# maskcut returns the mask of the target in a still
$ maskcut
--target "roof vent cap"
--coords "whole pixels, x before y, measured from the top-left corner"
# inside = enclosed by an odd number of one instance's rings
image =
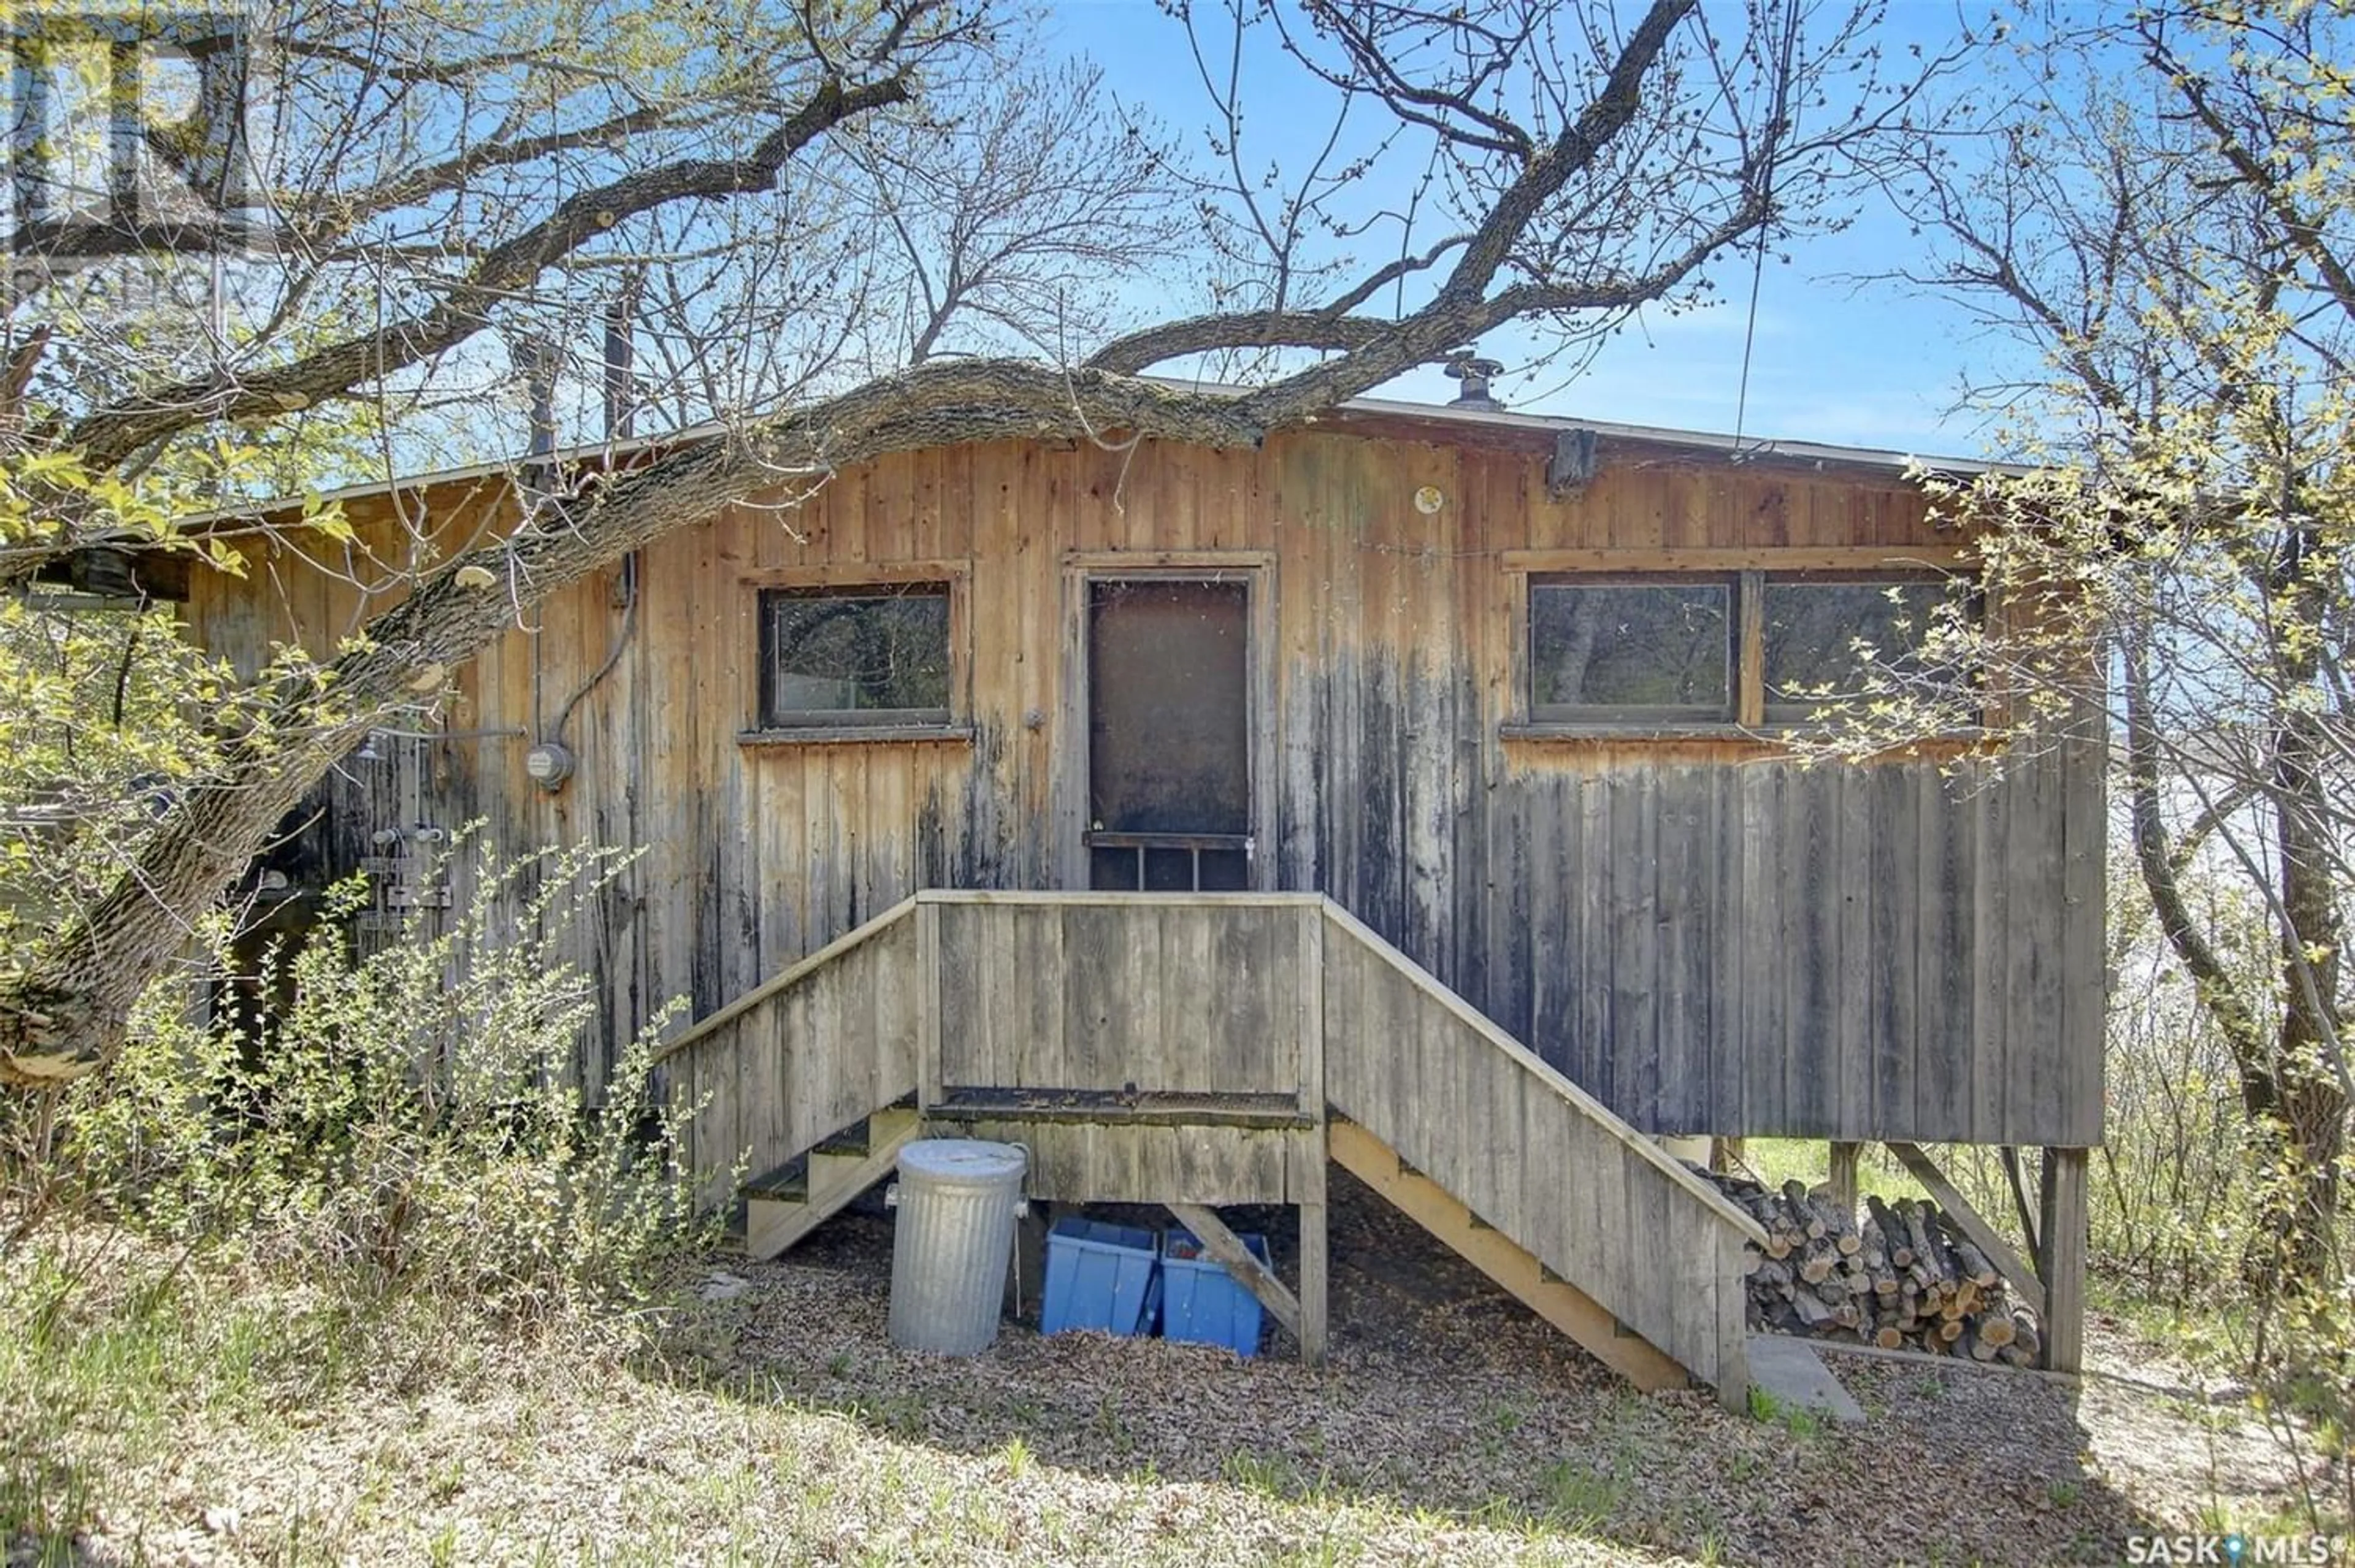
[[[1490,396],[1490,379],[1503,371],[1501,361],[1478,357],[1467,349],[1451,355],[1444,368],[1446,376],[1462,382],[1461,389],[1449,406],[1487,411],[1502,411],[1504,405]]]

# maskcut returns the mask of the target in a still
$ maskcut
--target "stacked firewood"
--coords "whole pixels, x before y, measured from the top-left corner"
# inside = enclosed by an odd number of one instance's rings
[[[2001,1275],[1949,1217],[1928,1201],[1869,1200],[1861,1218],[1792,1180],[1776,1191],[1749,1179],[1711,1175],[1710,1179],[1757,1220],[1768,1237],[1763,1251],[1753,1249],[1746,1289],[1752,1328],[1903,1349],[2032,1367],[2041,1349],[2037,1323],[2026,1307],[2007,1302]]]

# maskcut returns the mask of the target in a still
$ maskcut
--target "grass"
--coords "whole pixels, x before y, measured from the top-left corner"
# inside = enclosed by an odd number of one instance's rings
[[[571,1320],[496,1331],[451,1307],[409,1299],[364,1314],[290,1274],[123,1247],[99,1264],[69,1268],[23,1257],[0,1275],[0,1317],[27,1329],[0,1342],[0,1544],[11,1563],[88,1557],[414,1563],[920,1562],[1657,1563],[1838,1556],[1844,1526],[1792,1520],[1792,1495],[1849,1496],[1880,1458],[1884,1433],[1849,1434],[1762,1398],[1747,1421],[1697,1395],[1646,1397],[1564,1362],[1542,1326],[1505,1316],[1422,1328],[1413,1352],[1311,1376],[1278,1354],[1252,1360],[1113,1339],[1040,1340],[1018,1331],[981,1363],[905,1356],[884,1342],[881,1293],[858,1276],[805,1267],[766,1277],[759,1301],[683,1307],[634,1338]],[[2024,1412],[2069,1436],[2050,1387],[1977,1380],[1945,1396],[1964,1407],[1951,1424],[1915,1391],[1919,1370],[1875,1365],[1859,1370],[1891,1420],[1985,1435],[1982,1453],[1925,1450],[1903,1486],[1970,1498],[2023,1471],[2013,1432]],[[2063,1531],[2114,1548],[2126,1517],[2119,1495],[2062,1447],[2034,1484]],[[1960,1546],[1953,1560],[2008,1560],[2024,1539],[2000,1532]]]
[[[1024,1435],[964,1450],[924,1439],[944,1413],[938,1400],[905,1388],[820,1409],[768,1374],[719,1374],[555,1324],[546,1335],[496,1334],[417,1302],[365,1320],[281,1277],[124,1248],[95,1272],[37,1264],[0,1274],[0,1314],[28,1329],[0,1341],[0,1546],[9,1563],[200,1556],[248,1561],[868,1563],[1033,1560],[1190,1563],[1230,1554],[1205,1543],[1214,1532],[1253,1560],[1327,1563],[1409,1561],[1647,1562],[1583,1533],[1617,1499],[1610,1477],[1566,1467],[1543,1477],[1544,1508],[1512,1509],[1493,1521],[1325,1485],[1304,1443],[1233,1453],[1216,1477],[1164,1480],[1148,1465],[1117,1477],[1057,1467]],[[1102,1448],[1121,1448],[1126,1423],[1107,1397],[1095,1424]],[[841,1354],[812,1362],[808,1378],[836,1383],[860,1371]]]
[[[1547,1499],[1551,1518],[1582,1533],[1591,1532],[1606,1522],[1620,1504],[1624,1488],[1617,1477],[1566,1458],[1550,1468],[1546,1476]]]
[[[1825,1428],[1822,1419],[1816,1413],[1798,1404],[1782,1400],[1765,1389],[1753,1385],[1749,1392],[1749,1405],[1752,1414],[1759,1420],[1773,1423],[1803,1438],[1815,1438],[1823,1435]]]

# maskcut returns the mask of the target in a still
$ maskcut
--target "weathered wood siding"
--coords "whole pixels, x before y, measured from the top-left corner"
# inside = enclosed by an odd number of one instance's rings
[[[1923,522],[1921,496],[1889,473],[1823,471],[1605,442],[1601,474],[1577,496],[1549,499],[1534,437],[1341,421],[1234,453],[1146,443],[1128,453],[1007,443],[911,453],[843,475],[797,511],[743,506],[643,552],[628,641],[565,728],[581,771],[552,796],[525,779],[522,737],[410,743],[419,785],[404,796],[399,763],[357,764],[308,842],[323,863],[347,867],[402,803],[442,826],[479,818],[508,848],[590,839],[646,848],[581,933],[577,955],[612,1000],[608,1033],[584,1072],[672,994],[705,1015],[919,887],[1075,887],[1085,719],[1074,694],[1075,586],[1087,570],[1217,567],[1248,576],[1255,594],[1259,887],[1324,891],[1642,1129],[2082,1145],[2099,1139],[2103,823],[2097,750],[2062,752],[1998,784],[1985,761],[1805,768],[1744,740],[1646,743],[1513,738],[1516,571],[1577,550],[1614,562],[1820,565],[1816,552],[1868,545],[1900,560],[1955,544]],[[958,583],[956,709],[969,737],[860,744],[740,744],[755,714],[758,586],[943,574]],[[459,677],[447,724],[548,732],[624,629],[613,572],[562,593]],[[290,629],[314,641],[350,621],[355,592],[330,580],[303,588],[290,624],[272,585],[302,573],[283,551],[247,581],[201,581],[189,612],[201,636],[249,657]],[[445,533],[481,526],[484,514],[429,497]],[[361,510],[363,538],[399,540],[395,518]],[[1446,498],[1436,517],[1413,505],[1424,485]]]

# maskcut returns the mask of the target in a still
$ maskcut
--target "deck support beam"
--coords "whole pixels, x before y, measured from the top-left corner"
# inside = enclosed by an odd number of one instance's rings
[[[1202,1244],[1205,1251],[1226,1268],[1231,1276],[1250,1290],[1305,1350],[1301,1303],[1210,1209],[1201,1204],[1172,1200],[1165,1206]]]
[[[2088,1192],[2088,1150],[2083,1147],[2049,1147],[2044,1150],[2039,1232],[2039,1258],[2048,1310],[2043,1312],[2045,1364],[2049,1370],[2074,1374],[2082,1371],[2083,1319],[2089,1224]]]
[[[1864,1147],[1861,1143],[1834,1140],[1830,1145],[1828,1177],[1829,1196],[1836,1208],[1853,1223],[1859,1198],[1860,1157]]]

